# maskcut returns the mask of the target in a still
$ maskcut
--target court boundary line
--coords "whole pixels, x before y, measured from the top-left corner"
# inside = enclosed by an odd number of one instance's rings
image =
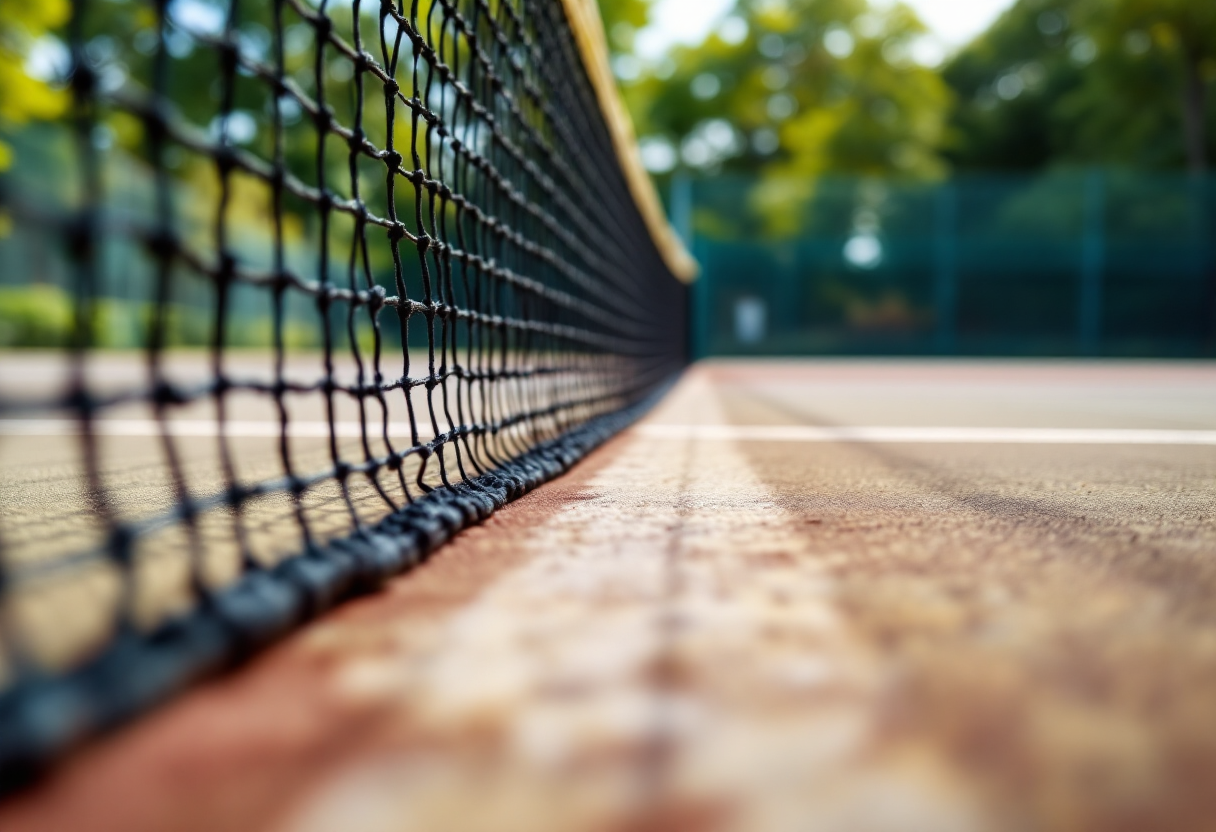
[[[637,434],[649,439],[766,442],[898,444],[1046,444],[1077,445],[1169,445],[1216,446],[1216,430],[1092,428],[1051,428],[879,426],[731,425],[647,424],[635,428]]]

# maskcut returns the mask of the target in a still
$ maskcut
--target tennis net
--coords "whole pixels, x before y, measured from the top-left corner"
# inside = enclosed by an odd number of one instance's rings
[[[71,0],[69,17],[42,42],[58,48],[63,115],[12,137],[17,160],[0,193],[11,228],[0,246],[11,297],[25,298],[36,319],[23,346],[52,345],[53,351],[7,351],[0,379],[0,648],[0,783],[13,786],[80,739],[126,720],[204,675],[230,665],[320,611],[412,566],[461,529],[565,469],[643,410],[685,363],[685,281],[691,273],[640,168],[606,68],[595,9],[580,0],[346,0],[180,0],[119,3]]]

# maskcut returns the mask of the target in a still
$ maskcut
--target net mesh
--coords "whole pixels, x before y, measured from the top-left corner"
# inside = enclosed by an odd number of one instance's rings
[[[631,418],[684,363],[684,296],[638,210],[562,4],[553,0],[415,0],[411,4],[289,0],[117,3],[75,0],[61,36],[69,104],[62,124],[35,134],[4,187],[4,200],[17,225],[9,239],[36,249],[19,279],[71,304],[60,363],[37,352],[12,361],[2,394],[5,514],[0,521],[0,777],[15,778],[79,736],[126,718],[201,674],[220,667],[338,599],[406,568],[462,527],[560,471]]]

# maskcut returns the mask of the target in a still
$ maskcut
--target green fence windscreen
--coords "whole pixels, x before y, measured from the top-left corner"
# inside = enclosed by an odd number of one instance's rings
[[[851,178],[825,178],[809,182],[759,182],[728,178],[706,179],[676,185],[674,204],[684,203],[695,251],[704,269],[695,300],[698,315],[694,347],[699,355],[800,354],[1216,356],[1216,178],[1092,170],[1029,176],[964,176],[934,185]]]

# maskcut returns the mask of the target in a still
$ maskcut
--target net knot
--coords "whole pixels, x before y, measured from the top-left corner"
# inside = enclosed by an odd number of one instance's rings
[[[221,70],[224,76],[229,77],[235,73],[237,69],[239,58],[239,50],[237,44],[231,40],[220,40],[215,43],[216,50],[220,61]]]
[[[244,487],[237,483],[233,483],[227,490],[223,492],[223,499],[226,504],[232,507],[239,507],[252,493],[250,489]]]
[[[425,253],[435,241],[427,234],[423,233],[417,237],[416,244],[420,253]]]
[[[214,151],[213,156],[217,171],[221,176],[225,176],[231,173],[236,164],[236,159],[234,151],[226,144],[221,144]]]
[[[168,133],[168,119],[164,109],[159,101],[154,101],[147,109],[143,116],[144,128],[149,140],[155,142],[163,141]]]
[[[384,153],[382,157],[386,165],[390,171],[395,171],[399,168],[403,160],[403,155],[394,150],[389,150]]]
[[[400,86],[396,80],[389,78],[383,82],[383,87],[386,98],[390,100],[396,97],[400,90]]]
[[[158,228],[146,236],[146,247],[154,258],[160,260],[167,260],[172,257],[176,249],[176,239],[170,230],[166,228]]]
[[[135,531],[128,525],[116,522],[110,532],[107,543],[107,549],[111,558],[117,562],[124,564],[128,563],[132,560]]]
[[[86,97],[91,95],[95,92],[98,78],[93,68],[87,64],[82,54],[78,59],[72,71],[70,84],[72,88],[79,96]]]
[[[72,258],[76,260],[85,260],[91,257],[94,246],[94,233],[90,217],[78,217],[77,219],[69,221],[66,227],[66,232],[68,251],[72,253]]]
[[[178,405],[190,402],[190,397],[167,381],[162,380],[154,385],[152,392],[152,398],[154,403],[161,405]]]
[[[218,266],[215,276],[218,282],[225,283],[232,281],[236,274],[237,266],[237,261],[234,255],[229,252],[221,252],[218,261]]]
[[[66,408],[73,410],[83,418],[87,418],[97,411],[97,405],[88,390],[82,387],[74,387],[64,396],[63,403]]]
[[[392,225],[387,228],[387,235],[391,242],[398,242],[407,236],[405,225],[399,222]]]

